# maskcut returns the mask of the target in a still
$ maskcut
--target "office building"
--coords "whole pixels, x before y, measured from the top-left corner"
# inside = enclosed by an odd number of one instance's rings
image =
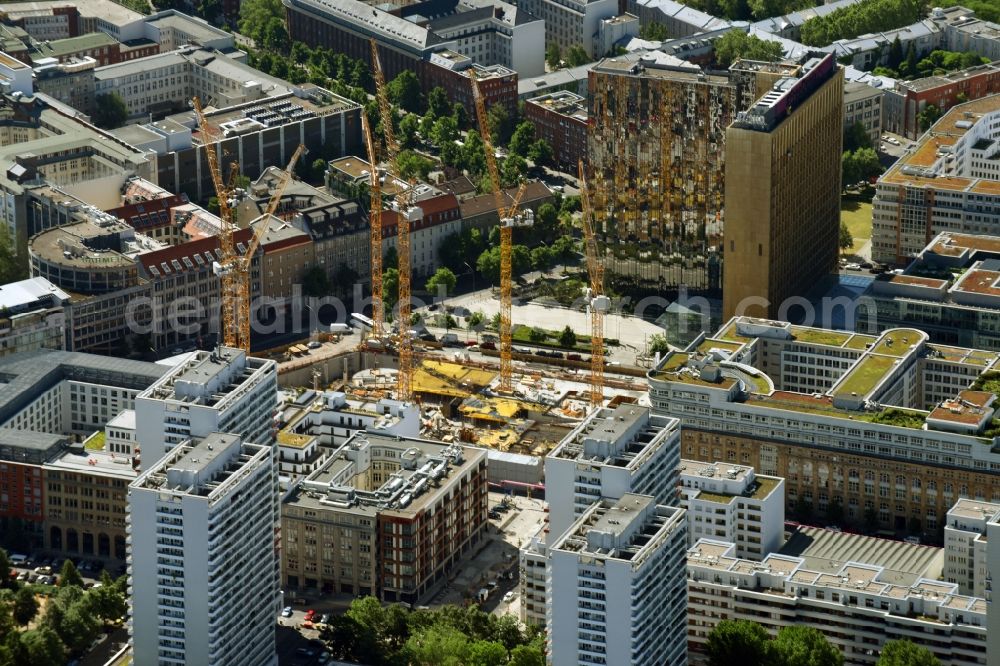
[[[987,639],[987,666],[1000,666],[1000,624],[1000,610],[992,596],[992,590],[988,590],[986,598],[988,638]],[[992,517],[987,524],[987,560],[986,567],[988,571],[997,571],[1000,566],[1000,513]]]
[[[821,632],[850,666],[874,666],[885,642],[907,639],[931,651],[943,666],[961,666],[987,663],[987,604],[983,598],[961,595],[956,584],[942,582],[925,572],[936,569],[927,561],[940,558],[938,550],[917,545],[829,532],[837,539],[832,543],[818,534],[826,530],[811,530],[810,538],[823,542],[826,548],[798,556],[772,552],[761,563],[736,556],[734,544],[704,539],[695,544],[687,554],[688,622],[688,646],[692,665],[706,663],[705,644],[712,629],[722,620],[751,618],[773,636],[785,626],[809,626]]]
[[[452,194],[437,194],[425,185],[425,192],[421,193],[418,185],[415,204],[420,215],[419,219],[411,219],[410,228],[411,270],[414,281],[430,278],[441,265],[438,255],[438,250],[444,238],[461,230],[462,222],[458,199]],[[384,210],[381,217],[383,228],[383,255],[391,248],[397,248],[399,213],[394,210]]]
[[[980,597],[986,597],[988,588],[990,575],[987,569],[987,523],[1000,512],[1000,504],[961,498],[948,512],[944,533],[945,564],[944,564],[943,580],[958,584],[960,593]]]
[[[594,43],[595,57],[607,56],[614,52],[618,46],[624,48],[634,38],[638,36],[640,31],[640,22],[637,16],[625,13],[600,20],[597,24],[597,36]]]
[[[379,44],[381,62],[389,81],[404,70],[414,71],[421,80],[432,54],[446,50],[470,57],[481,65],[501,65],[517,72],[522,77],[544,74],[545,29],[543,20],[523,8],[498,0],[448,0],[444,2],[421,1],[399,6],[392,6],[357,0],[282,0],[287,12],[289,34],[292,40],[302,41],[312,46],[322,46],[368,62],[370,58],[369,38],[374,37]]]
[[[475,76],[487,109],[500,105],[504,106],[513,117],[517,111],[518,72],[502,65],[479,65],[472,57],[445,50],[431,54],[425,70],[424,91],[439,87],[445,91],[451,104],[461,104],[471,115],[470,122],[478,128],[478,119],[475,112],[475,103],[470,76]]]
[[[34,351],[40,349],[63,349],[65,344],[63,305],[71,298],[68,294],[43,278],[32,278],[0,286],[0,357],[20,352]]]
[[[459,559],[483,539],[487,523],[487,454],[481,449],[372,432],[356,432],[317,469],[292,487],[282,504],[282,589],[325,595],[336,594],[373,595],[386,602],[417,603],[434,584],[444,579]]]
[[[0,4],[0,14],[6,24],[21,27],[33,38],[40,41],[63,39],[93,32],[100,30],[120,39],[122,29],[140,21],[144,18],[141,14],[111,0],[87,0],[83,2],[66,2],[62,0],[43,0],[34,2],[14,2]]]
[[[97,63],[93,58],[87,57],[64,62],[48,62],[37,65],[33,70],[35,91],[45,94],[91,117],[95,110],[95,86],[94,73]]]
[[[250,443],[233,434],[216,433],[176,445],[167,455],[133,481],[128,490],[128,576],[130,603],[128,628],[134,663],[202,665],[229,663],[262,666],[276,666],[275,618],[280,608],[279,569],[279,524],[276,448]]]
[[[759,561],[766,555],[779,549],[784,542],[785,516],[784,478],[756,474],[752,467],[717,462],[707,463],[682,459],[680,467],[680,505],[687,510],[689,545],[694,545],[701,537],[735,543],[737,556]]]
[[[277,369],[274,361],[250,357],[244,351],[226,347],[220,347],[210,352],[199,351],[171,369],[135,399],[136,424],[136,440],[148,457],[168,452],[182,442],[192,438],[205,437],[214,432],[227,432],[237,434],[243,439],[268,444],[273,441],[272,420],[277,398]]]
[[[924,132],[919,123],[919,115],[931,104],[943,112],[960,103],[1000,93],[1000,63],[994,62],[989,64],[979,65],[959,71],[930,76],[908,81],[898,81],[894,87],[885,90],[885,129],[913,140],[918,139]],[[1000,41],[1000,29],[996,38]]]
[[[205,143],[214,143],[219,154],[235,156],[242,174],[255,180],[271,165],[285,165],[301,142],[314,155],[330,158],[356,153],[364,148],[360,128],[360,105],[308,83],[279,94],[279,85],[290,85],[277,79],[265,78],[256,70],[219,54],[210,54],[210,62],[192,72],[191,77],[203,76],[204,92],[214,96],[203,101],[214,106],[205,110],[206,119],[216,133],[217,141],[204,135],[192,110],[187,110],[152,123],[126,126],[112,132],[116,137],[139,149],[155,155],[156,176],[149,179],[173,193],[184,193],[193,201],[206,200],[215,193],[204,148]],[[168,96],[176,103],[187,105],[189,89],[179,90],[177,82]],[[155,71],[158,76],[170,77],[170,64]],[[225,101],[241,99],[257,100],[231,104]],[[176,52],[158,57],[181,57]],[[136,62],[126,64],[130,68],[141,67]],[[149,98],[142,98],[141,105],[150,103]]]
[[[604,52],[595,48],[599,21],[617,16],[619,7],[617,0],[527,0],[519,3],[525,10],[544,21],[546,47],[558,46],[561,52],[565,53],[574,46],[582,47],[591,60],[604,56]]]
[[[943,232],[936,236],[913,260],[905,269],[878,275],[859,300],[854,325],[858,332],[876,334],[888,329],[910,325],[918,327],[937,343],[997,351],[1000,347],[1000,293],[992,286],[1000,276],[1000,267],[996,263],[1000,255],[1000,237]]]
[[[696,9],[676,0],[628,0],[626,10],[639,18],[640,24],[657,23],[665,27],[669,38],[683,37],[730,27],[730,23],[724,19],[718,18],[708,13]]]
[[[601,60],[589,70],[590,111],[587,153],[598,237],[616,249],[603,259],[608,273],[623,284],[662,292],[683,284],[697,291],[718,291],[721,287],[721,247],[725,164],[725,134],[739,107],[738,91],[727,76],[704,73],[701,68],[664,53],[651,52],[638,58],[618,57]]]
[[[992,419],[997,353],[932,344],[921,330],[897,328],[872,336],[742,317],[730,321],[712,337],[702,338],[683,352],[672,352],[648,374],[653,412],[681,419],[683,458],[705,462],[723,461],[752,466],[760,474],[784,477],[787,509],[806,506],[815,521],[827,515],[831,505],[839,506],[845,523],[911,534],[925,533],[938,541],[949,509],[960,497],[1000,503],[1000,457],[983,441],[992,442],[998,433]]]
[[[881,142],[882,124],[882,101],[885,95],[885,91],[862,82],[844,82],[844,114],[843,127],[845,132],[849,131],[855,124],[861,124],[864,128],[871,147],[878,149]]]
[[[545,622],[546,593],[545,580],[549,544],[564,533],[600,498],[618,499],[627,492],[652,496],[658,504],[674,506],[678,504],[678,480],[680,432],[676,420],[653,415],[648,408],[624,403],[614,408],[602,408],[594,411],[545,457],[546,498],[549,508],[547,520],[520,553],[521,620],[527,623],[541,625]]]
[[[123,411],[133,407],[135,396],[168,370],[163,365],[85,354],[43,350],[8,355],[0,359],[0,376],[4,377],[3,389],[0,393],[0,478],[7,488],[0,501],[0,532],[11,527],[10,520],[17,520],[34,547],[42,547],[74,556],[97,556],[101,531],[113,542],[112,504],[103,497],[94,498],[94,487],[114,495],[117,485],[112,481],[109,489],[93,479],[102,472],[89,469],[82,445],[70,446],[74,440],[89,437]],[[68,452],[84,460],[82,467],[75,467],[67,486],[91,488],[81,497],[74,496],[71,503],[47,504],[47,500],[59,497],[64,488],[45,488],[48,481],[58,477],[42,468]],[[66,541],[64,532],[51,530],[63,520],[74,520],[75,542]],[[113,469],[128,468],[127,458],[123,455]],[[85,482],[82,478],[88,473],[92,476]]]
[[[780,79],[726,130],[725,195],[725,267],[723,285],[723,319],[739,314],[775,317],[789,298],[802,296],[836,267],[839,251],[842,129],[843,123],[843,72],[832,55],[807,59],[796,76]]]
[[[3,117],[0,121],[0,161],[9,166],[0,175],[0,192],[6,203],[0,210],[0,222],[7,225],[22,257],[27,258],[28,238],[52,225],[50,201],[56,207],[68,197],[52,192],[51,187],[75,193],[99,196],[114,193],[132,175],[148,177],[152,174],[153,164],[148,155],[70,114],[61,104],[47,101],[38,95],[33,97],[4,95],[0,100]]]
[[[586,158],[587,142],[588,112],[585,98],[569,91],[559,91],[538,96],[527,100],[524,105],[524,117],[534,125],[536,138],[545,140],[551,147],[555,163],[570,173],[576,173],[579,161]]]
[[[490,193],[464,198],[460,203],[461,230],[476,228],[487,238],[491,228],[499,224],[499,215],[497,211],[496,197]],[[556,199],[553,193],[542,181],[529,181],[522,196],[519,208],[522,212],[529,209],[537,214],[538,208],[545,203],[551,203]],[[504,205],[509,207],[513,202],[518,188],[511,188],[503,191]]]
[[[627,493],[618,499],[599,499],[561,536],[554,540],[549,550],[549,563],[546,569],[546,596],[547,662],[554,666],[584,664],[648,664],[682,665],[687,663],[686,591],[684,550],[686,546],[685,511],[677,507],[657,504],[652,496]]]
[[[906,264],[938,234],[945,231],[973,235],[1000,235],[1000,163],[996,158],[1000,133],[1000,95],[993,95],[952,107],[898,160],[879,178],[873,203],[872,260],[886,264]]]
[[[372,400],[357,398],[341,392],[307,390],[279,409],[277,420],[282,432],[318,437],[321,445],[332,450],[338,449],[358,431],[394,436],[414,438],[420,434],[420,410],[416,404],[397,401],[387,398]]]

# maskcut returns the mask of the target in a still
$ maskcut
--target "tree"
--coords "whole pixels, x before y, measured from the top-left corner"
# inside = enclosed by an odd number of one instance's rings
[[[769,666],[771,654],[769,635],[762,626],[754,622],[743,620],[722,620],[709,634],[706,645],[709,666],[731,666],[735,664],[742,666]]]
[[[114,129],[122,126],[128,118],[128,109],[122,97],[116,92],[113,91],[109,93],[98,95],[95,100],[96,104],[93,120],[98,127],[105,129]]]
[[[663,41],[669,38],[669,30],[664,24],[654,21],[645,24],[640,27],[639,38],[650,41]]]
[[[22,587],[15,593],[13,611],[13,617],[18,624],[23,626],[28,624],[35,616],[39,607],[33,592],[27,587]]]
[[[532,327],[529,332],[529,340],[534,343],[541,343],[545,342],[549,338],[548,333],[544,329],[537,327]]]
[[[940,666],[940,661],[931,651],[924,647],[916,645],[908,640],[893,640],[885,643],[875,666]]]
[[[531,249],[531,264],[534,269],[539,270],[544,270],[550,267],[553,262],[553,254],[552,249],[544,245],[540,245]]]
[[[58,579],[58,587],[65,587],[70,586],[77,587],[83,587],[84,581],[73,563],[70,559],[66,559],[61,567]]]
[[[782,666],[842,666],[844,661],[843,654],[832,645],[820,631],[811,627],[791,625],[782,628],[772,646],[779,657],[774,661]],[[746,659],[736,662],[742,664]]]
[[[453,271],[446,267],[440,267],[427,281],[425,287],[427,291],[436,294],[443,290],[445,296],[453,292],[457,282],[457,278]]]
[[[495,245],[491,248],[483,251],[480,255],[476,263],[477,270],[484,278],[492,284],[499,284],[500,276],[500,248]]]
[[[303,274],[302,284],[303,292],[306,296],[318,298],[323,297],[329,294],[331,289],[331,285],[326,271],[320,265],[314,265]]]
[[[900,39],[898,34],[897,34],[890,46],[887,58],[887,67],[897,71],[903,61],[904,56]]]
[[[845,221],[841,221],[840,228],[839,246],[841,250],[847,250],[853,248],[854,240],[849,228]]]
[[[418,134],[420,126],[420,122],[419,117],[413,114],[407,114],[401,120],[399,124],[399,139],[400,143],[403,148],[410,148],[415,147],[418,143]]]
[[[383,269],[398,268],[398,251],[395,245],[393,245],[386,251],[383,257]]]
[[[391,100],[407,111],[418,114],[422,113],[423,102],[420,82],[415,73],[409,69],[405,69],[388,84],[387,91]]]
[[[670,345],[665,335],[657,333],[650,336],[648,345],[649,353],[652,354],[658,354],[662,355],[668,353],[670,350]]]
[[[383,289],[383,300],[387,308],[394,308],[399,298],[399,270],[394,267],[384,270],[382,283]]]
[[[853,158],[856,165],[859,181],[868,181],[882,174],[883,169],[877,153],[873,148],[863,147],[854,151]]]
[[[434,625],[424,631],[411,635],[406,644],[404,650],[408,663],[418,666],[462,666],[467,663],[468,647],[468,638],[459,629],[446,625]]]
[[[862,147],[871,147],[871,140],[867,130],[861,122],[855,122],[845,130],[844,141],[844,151],[852,151]]]
[[[559,335],[559,342],[560,346],[571,349],[576,347],[577,342],[577,338],[576,334],[568,324]]]
[[[503,666],[508,663],[507,649],[501,644],[493,641],[476,641],[468,646],[467,655],[467,663],[471,666]]]
[[[749,35],[741,30],[730,30],[714,42],[715,56],[717,64],[724,68],[741,58],[770,61],[778,60],[784,56],[784,50],[780,43],[761,39],[753,35]]]
[[[9,556],[6,550],[0,547],[0,585],[7,586],[11,579],[10,574],[12,566]],[[3,270],[6,266],[0,261],[0,270]],[[0,231],[6,231],[6,227],[1,225],[0,226]],[[0,279],[0,283],[6,284],[7,280]]]
[[[428,158],[418,153],[408,150],[404,150],[397,155],[397,166],[401,177],[407,180],[414,178],[421,180],[426,180],[430,172],[434,168],[434,163]]]
[[[810,46],[825,46],[838,39],[850,38],[867,33],[875,33],[890,30],[899,26],[913,23],[922,16],[924,4],[921,0],[865,0],[867,1],[846,6],[825,15],[815,17],[804,23],[801,29],[800,42]]]
[[[510,113],[505,105],[502,104],[492,105],[488,111],[488,124],[492,139],[495,146],[503,146],[507,145],[513,131],[516,118],[512,118]]]
[[[546,50],[546,63],[549,65],[550,69],[555,69],[559,67],[561,62],[561,51],[559,45],[551,41]]]
[[[854,152],[846,151],[842,155],[842,186],[846,187],[857,182],[860,178],[860,172]]]
[[[511,153],[504,161],[500,171],[501,186],[505,188],[516,186],[524,177],[527,171],[527,163],[525,159],[516,153]]]
[[[469,331],[477,331],[481,330],[484,324],[485,316],[482,311],[476,311],[469,315],[466,320],[467,327]]]
[[[531,145],[535,139],[535,126],[529,121],[523,121],[517,126],[512,135],[509,144],[509,150],[512,155],[515,154],[522,156],[526,156]]]
[[[106,570],[102,572],[100,587],[94,587],[85,593],[90,606],[99,618],[105,622],[112,622],[126,615],[128,607],[125,595],[116,585]]]
[[[907,49],[905,62],[900,65],[900,73],[911,76],[916,75],[917,71],[918,58],[915,46],[914,41],[909,41]]]
[[[459,136],[457,123],[454,117],[446,116],[436,119],[431,129],[429,138],[433,143],[439,147],[446,143],[454,141]]]
[[[436,118],[451,115],[453,110],[446,92],[442,87],[436,86],[427,94],[427,112]]]
[[[238,20],[238,28],[240,33],[249,37],[256,42],[258,48],[267,48],[265,33],[268,23],[273,19],[279,19],[284,16],[284,10],[280,0],[244,0],[240,4],[240,16]]]
[[[568,50],[566,56],[566,60],[570,67],[575,67],[583,65],[591,61],[590,57],[582,46],[578,45],[573,45]]]
[[[531,144],[528,150],[527,157],[537,165],[543,166],[552,164],[553,160],[553,150],[550,144],[544,139],[538,139]]]
[[[533,645],[520,645],[511,650],[509,662],[510,666],[544,666],[545,660],[543,653],[540,647]]]
[[[20,646],[23,650],[26,658],[25,663],[29,663],[35,666],[62,666],[65,662],[65,647],[58,634],[46,625],[23,633],[19,637]]]
[[[925,132],[941,117],[942,113],[940,109],[935,105],[929,103],[923,110],[918,113],[918,122],[921,132]]]
[[[312,162],[310,170],[311,177],[314,182],[322,182],[324,179],[328,164],[326,160],[322,158],[317,158]]]
[[[475,131],[469,131],[466,136],[465,144],[462,150],[462,157],[465,167],[471,175],[476,175],[484,173],[487,169],[486,162],[485,145],[479,133]]]

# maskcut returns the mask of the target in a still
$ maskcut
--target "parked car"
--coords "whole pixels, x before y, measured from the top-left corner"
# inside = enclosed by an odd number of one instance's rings
[[[849,263],[844,266],[845,270],[856,271],[861,270],[861,265],[857,263]]]
[[[480,345],[480,349],[485,350],[496,350],[496,344],[491,341],[483,341]]]
[[[328,624],[329,620],[329,616],[328,614],[325,614],[321,615],[318,621],[321,624]]]
[[[318,341],[310,341],[307,346],[312,349],[314,349],[318,348],[322,346],[322,343]]]
[[[293,610],[291,606],[285,606],[281,612],[281,616],[287,618],[291,617],[293,613]]]
[[[569,360],[576,361],[581,361],[582,359],[581,355],[579,354],[572,353],[567,355],[567,359]]]
[[[513,591],[508,591],[503,597],[503,602],[508,604],[511,600],[512,601],[515,596],[515,592]]]

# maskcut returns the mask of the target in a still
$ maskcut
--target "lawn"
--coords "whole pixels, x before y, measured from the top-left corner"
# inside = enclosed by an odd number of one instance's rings
[[[851,333],[841,332],[822,329],[814,329],[802,327],[793,328],[794,339],[799,342],[832,346],[843,346],[851,336]]]
[[[872,236],[872,204],[853,200],[842,199],[841,206],[841,220],[846,223],[854,240],[851,252],[856,253]]]
[[[896,359],[892,357],[871,355],[861,360],[849,373],[844,382],[839,385],[837,393],[842,395],[855,393],[859,396],[864,396],[871,391],[895,364]]]

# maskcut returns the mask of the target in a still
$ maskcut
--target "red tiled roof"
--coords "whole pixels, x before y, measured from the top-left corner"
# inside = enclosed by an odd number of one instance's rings
[[[185,193],[162,198],[147,200],[121,206],[107,211],[111,215],[123,220],[131,226],[137,229],[149,227],[169,225],[171,221],[169,211],[175,207],[189,202]]]
[[[159,250],[138,255],[138,259],[144,271],[148,274],[158,277],[200,268],[208,259],[204,253],[209,253],[213,260],[218,260],[218,255],[216,251],[219,246],[219,240],[217,236],[191,241]],[[234,244],[242,243],[248,245],[253,233],[252,229],[241,229],[233,233]],[[194,259],[195,255],[202,257],[202,263]],[[190,262],[190,266],[184,261],[185,257]],[[164,263],[168,269],[164,269]]]

